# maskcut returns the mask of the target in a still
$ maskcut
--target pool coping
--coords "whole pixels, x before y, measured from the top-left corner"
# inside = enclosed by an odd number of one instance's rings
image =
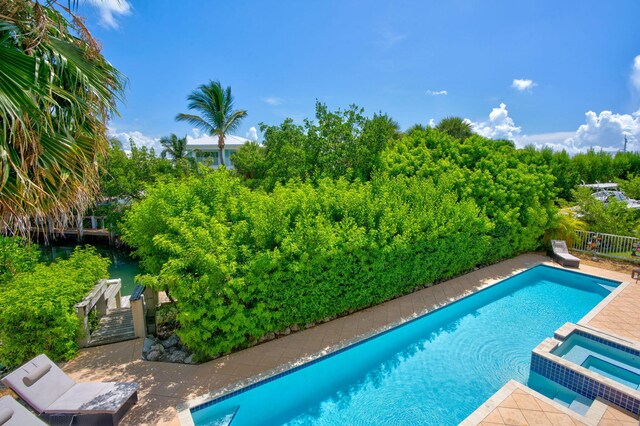
[[[623,290],[619,287],[626,287],[630,282],[612,279],[563,267],[549,261],[538,261],[528,266],[516,269],[509,274],[498,278],[491,278],[470,292],[451,299],[447,302],[438,306],[424,309],[404,318],[374,329],[320,351],[250,377],[233,383],[182,403],[176,407],[178,419],[182,426],[195,426],[191,412],[192,408],[203,406],[199,409],[203,409],[257,386],[320,361],[324,359],[337,354],[353,346],[359,345],[399,327],[421,318],[426,315],[463,300],[471,296],[486,290],[504,281],[531,269],[542,266],[555,268],[563,271],[621,283],[580,320],[579,324],[595,310],[599,312]]]

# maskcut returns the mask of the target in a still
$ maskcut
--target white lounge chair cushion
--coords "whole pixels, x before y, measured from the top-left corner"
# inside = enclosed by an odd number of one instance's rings
[[[0,425],[3,425],[9,421],[13,415],[14,413],[12,409],[7,407],[0,407]]]
[[[32,371],[27,375],[23,377],[23,382],[28,388],[34,384],[46,374],[51,370],[52,364],[48,363],[44,364],[38,366]]]
[[[3,378],[1,381],[14,390],[19,396],[39,413],[44,412],[47,408],[50,405],[64,394],[75,385],[75,382],[70,378],[45,355],[39,355]],[[30,386],[26,385],[24,379],[28,377],[36,378],[45,368],[50,368]]]
[[[0,398],[0,426],[44,426],[47,425],[38,418],[10,396],[7,396]]]
[[[77,383],[57,400],[47,407],[46,413],[72,413],[84,414],[88,413],[95,414],[105,413],[112,414],[118,411],[137,389],[137,384],[133,383],[101,382],[89,382],[85,383]]]

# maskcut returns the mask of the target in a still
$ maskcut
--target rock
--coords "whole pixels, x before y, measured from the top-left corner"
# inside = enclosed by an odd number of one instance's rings
[[[165,353],[165,349],[163,345],[159,343],[154,343],[150,348],[150,352],[155,351],[160,353],[161,354]]]
[[[151,351],[147,353],[146,358],[149,361],[156,361],[160,360],[161,354],[159,351],[155,350],[151,350]]]
[[[183,351],[177,350],[170,353],[169,354],[167,358],[168,361],[174,363],[184,363],[184,362],[187,357],[187,353]]]
[[[289,335],[291,332],[291,328],[289,327],[285,328],[281,333],[283,335]]]
[[[305,325],[305,329],[308,329],[314,326],[316,324],[314,323],[308,323],[306,324]]]
[[[165,349],[176,346],[180,343],[180,340],[177,335],[173,334],[168,338],[167,339],[162,341],[162,345]]]
[[[143,348],[143,353],[148,353],[150,350],[152,345],[156,344],[156,341],[153,339],[148,337],[144,339]]]
[[[196,364],[195,359],[194,361],[194,356],[195,355],[191,354],[184,359],[184,363],[187,364]]]
[[[291,326],[290,329],[292,332],[296,332],[300,330],[300,327],[296,324],[295,324]]]

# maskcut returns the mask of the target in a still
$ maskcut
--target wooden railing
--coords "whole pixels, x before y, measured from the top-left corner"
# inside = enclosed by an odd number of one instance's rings
[[[79,347],[84,347],[90,342],[91,332],[89,322],[89,315],[95,307],[98,318],[106,315],[109,308],[113,307],[117,309],[121,308],[121,279],[111,279],[109,280],[99,280],[96,285],[82,301],[75,305],[75,310],[81,325],[82,331],[78,341]]]

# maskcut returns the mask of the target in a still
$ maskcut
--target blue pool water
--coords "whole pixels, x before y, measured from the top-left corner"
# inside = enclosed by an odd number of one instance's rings
[[[235,426],[250,425],[365,425],[378,424],[401,425],[453,425],[460,422],[511,378],[527,384],[531,350],[567,321],[576,322],[605,297],[619,283],[586,275],[543,266],[537,266],[478,293],[333,355],[226,398],[192,409],[192,416],[197,425],[231,424]]]
[[[582,415],[586,414],[593,401],[539,374],[531,371],[526,385],[530,388],[544,395],[550,399]]]
[[[594,340],[582,335],[571,334],[561,345],[551,352],[556,355],[582,366],[590,370],[619,382],[634,389],[640,388],[640,357]]]

